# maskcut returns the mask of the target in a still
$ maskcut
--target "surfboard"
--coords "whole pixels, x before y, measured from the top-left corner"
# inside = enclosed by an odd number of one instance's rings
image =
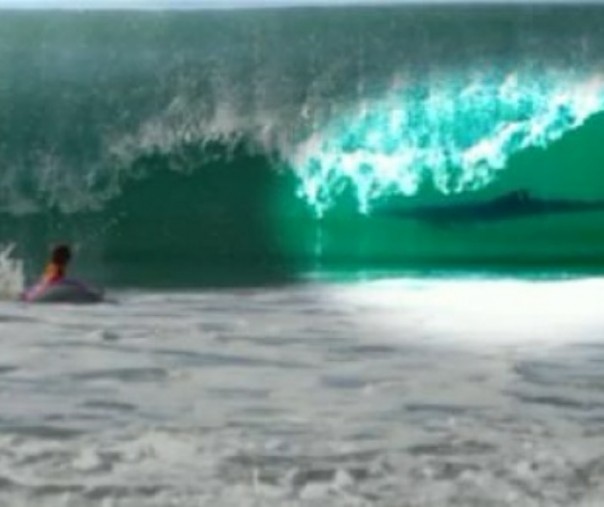
[[[97,303],[103,301],[103,291],[91,286],[84,282],[76,279],[65,279],[55,282],[35,285],[25,292],[22,296],[22,300],[31,303],[60,303],[83,304]]]

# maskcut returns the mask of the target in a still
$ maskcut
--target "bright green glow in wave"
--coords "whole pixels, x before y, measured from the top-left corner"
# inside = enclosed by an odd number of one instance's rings
[[[387,98],[366,101],[308,140],[296,150],[292,162],[301,179],[300,193],[310,204],[319,216],[325,213],[346,189],[353,187],[361,213],[368,213],[373,203],[387,196],[416,194],[423,185],[428,184],[445,194],[476,190],[492,182],[498,171],[504,168],[510,156],[529,147],[545,147],[568,132],[581,126],[588,118],[604,109],[604,80],[600,75],[569,82],[568,75],[524,76],[513,74],[496,81],[480,78],[465,86],[456,82],[422,87],[395,87]]]

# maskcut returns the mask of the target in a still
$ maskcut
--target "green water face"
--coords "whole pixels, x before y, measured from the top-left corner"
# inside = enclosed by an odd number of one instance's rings
[[[56,210],[21,217],[5,216],[0,223],[0,234],[18,245],[17,254],[26,259],[30,278],[42,268],[48,245],[58,241],[71,241],[77,248],[75,272],[113,286],[241,285],[288,282],[311,273],[336,277],[415,271],[432,273],[439,270],[509,272],[544,271],[599,271],[604,264],[604,210],[580,207],[604,198],[599,169],[604,150],[596,141],[604,123],[603,118],[595,118],[580,131],[574,132],[546,150],[530,150],[511,159],[510,166],[492,184],[479,191],[446,196],[427,185],[412,198],[387,197],[368,214],[360,213],[354,190],[342,194],[337,204],[319,218],[312,206],[298,196],[300,181],[290,169],[277,170],[264,156],[254,156],[235,150],[232,164],[206,162],[183,172],[172,169],[175,163],[160,155],[139,160],[146,175],[128,181],[122,194],[99,211],[66,214]],[[566,173],[567,164],[582,153],[587,142],[593,163],[580,166],[584,174]],[[529,195],[529,205],[512,201],[511,206],[498,207],[500,197],[521,189]],[[571,207],[534,213],[530,199],[548,203],[571,203]],[[392,214],[403,209],[420,215]],[[444,210],[435,221],[433,210]]]
[[[511,157],[506,167],[489,184],[477,191],[446,195],[427,184],[411,197],[387,196],[367,214],[359,213],[353,188],[320,218],[313,219],[309,213],[285,198],[276,216],[289,218],[295,226],[281,224],[280,229],[291,233],[284,234],[283,249],[293,255],[299,251],[312,258],[316,268],[336,271],[340,268],[367,270],[444,269],[492,269],[500,271],[547,270],[599,271],[604,264],[604,178],[601,171],[604,166],[604,115],[597,115],[584,125],[546,148],[533,148]],[[527,202],[513,200],[504,206],[497,203],[518,191],[525,193]],[[411,213],[393,216],[391,210],[402,210]],[[439,211],[436,221],[431,214],[435,209]]]
[[[15,243],[31,277],[37,276],[51,243],[66,240],[77,246],[76,272],[109,285],[220,285],[288,282],[310,273],[371,273],[413,270],[598,270],[604,263],[603,211],[604,111],[604,8],[597,6],[407,6],[179,13],[3,12],[0,18],[0,244]]]

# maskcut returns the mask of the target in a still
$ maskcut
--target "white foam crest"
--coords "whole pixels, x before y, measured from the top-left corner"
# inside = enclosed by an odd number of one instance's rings
[[[23,264],[22,260],[12,257],[15,245],[10,243],[9,245],[0,245],[0,299],[15,299],[23,290],[25,285]]]
[[[176,153],[186,145],[196,145],[203,151],[213,143],[220,143],[226,151],[228,157],[244,139],[250,149],[256,149],[268,154],[278,151],[278,145],[283,145],[282,136],[274,126],[276,122],[268,112],[260,111],[249,114],[240,113],[227,100],[221,101],[219,107],[209,116],[204,105],[192,99],[180,98],[176,100],[163,112],[143,122],[135,132],[129,135],[123,136],[111,143],[109,151],[120,167],[130,168],[133,162],[142,156],[152,154],[165,154]],[[208,153],[208,159],[213,156]]]
[[[291,157],[291,163],[297,170],[302,181],[300,192],[320,215],[333,204],[345,188],[352,188],[356,194],[361,212],[367,212],[375,200],[391,194],[414,195],[425,180],[431,181],[436,189],[445,194],[474,190],[488,185],[507,164],[512,155],[531,147],[546,147],[570,131],[583,125],[588,118],[604,109],[604,86],[602,76],[598,75],[570,82],[561,75],[540,76],[520,76],[514,72],[499,81],[473,80],[463,89],[451,83],[435,84],[426,89],[404,88],[390,91],[387,98],[376,100],[366,109],[352,111],[298,146]]]
[[[84,160],[72,160],[54,151],[29,152],[28,158],[4,167],[0,180],[0,211],[16,215],[26,215],[50,207],[69,213],[85,210],[100,210],[107,201],[121,194],[125,181],[146,176],[148,168],[135,162],[144,156],[180,154],[186,148],[194,146],[194,160],[185,159],[170,164],[168,169],[186,172],[217,157],[231,157],[243,141],[251,152],[263,152],[269,156],[287,150],[290,143],[286,138],[293,130],[282,126],[290,120],[264,110],[252,111],[239,111],[226,96],[211,112],[202,100],[178,95],[160,112],[142,120],[128,132],[118,129],[99,133],[98,152]],[[219,143],[222,149],[219,153],[211,149],[214,143]]]
[[[269,103],[248,107],[236,103],[237,91],[223,89],[213,109],[204,101],[192,96],[178,95],[160,112],[144,120],[128,134],[122,131],[104,135],[101,143],[101,157],[83,169],[51,153],[34,156],[36,168],[36,197],[27,198],[19,194],[20,166],[6,172],[0,183],[0,196],[11,213],[35,212],[40,200],[67,212],[85,209],[98,209],[104,202],[120,194],[125,180],[144,176],[148,168],[134,163],[142,157],[183,153],[185,159],[175,158],[169,169],[185,172],[218,157],[231,157],[242,144],[252,152],[283,160],[295,170],[300,179],[299,193],[319,215],[335,203],[341,194],[352,188],[361,212],[367,213],[376,201],[390,195],[414,196],[427,181],[444,194],[475,190],[488,185],[507,164],[511,156],[530,147],[545,147],[581,125],[591,116],[604,109],[604,78],[599,75],[573,79],[557,74],[537,76],[516,72],[500,77],[474,77],[462,85],[455,79],[425,84],[397,79],[382,98],[360,100],[347,112],[332,104],[306,101],[298,107],[277,107]],[[188,156],[185,148],[196,147]],[[214,144],[220,144],[219,153],[214,148]]]

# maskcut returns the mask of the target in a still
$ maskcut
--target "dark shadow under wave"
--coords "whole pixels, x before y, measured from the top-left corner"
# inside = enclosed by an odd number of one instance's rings
[[[554,214],[579,213],[598,211],[604,211],[604,199],[590,200],[556,199],[549,199],[533,197],[527,190],[517,190],[486,201],[481,202],[409,207],[392,207],[376,211],[375,213],[407,219],[413,219],[425,222],[438,227],[460,226],[472,223],[500,221],[517,219]]]

